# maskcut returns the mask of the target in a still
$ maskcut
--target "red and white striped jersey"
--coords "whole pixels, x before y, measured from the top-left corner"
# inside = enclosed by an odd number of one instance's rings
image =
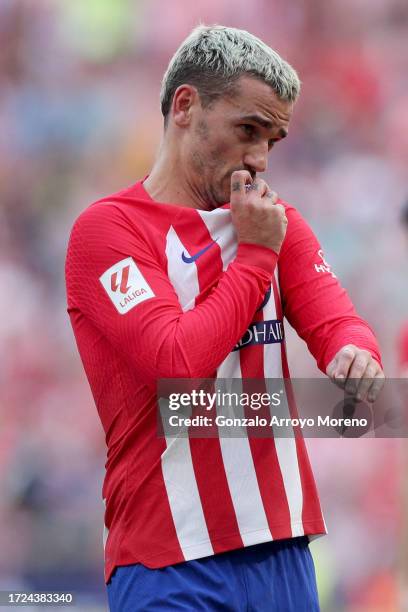
[[[66,263],[68,308],[78,347],[106,435],[107,459],[103,495],[105,502],[105,577],[107,582],[115,566],[139,562],[153,569],[275,539],[322,534],[326,530],[303,438],[158,437],[157,428],[157,380],[161,378],[225,378],[244,379],[265,379],[266,392],[271,378],[289,377],[282,322],[284,315],[305,341],[323,371],[339,349],[350,342],[368,350],[380,361],[377,343],[368,325],[357,316],[349,299],[328,266],[313,232],[295,209],[285,203],[289,226],[279,256],[271,250],[254,244],[237,244],[228,204],[209,212],[153,201],[140,183],[91,205],[78,217],[71,234]]]

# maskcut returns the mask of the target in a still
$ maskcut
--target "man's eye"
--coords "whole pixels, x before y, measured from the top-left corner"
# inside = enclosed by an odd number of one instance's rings
[[[245,133],[246,135],[251,136],[254,134],[255,130],[254,126],[253,126],[249,124],[242,124],[241,127]]]

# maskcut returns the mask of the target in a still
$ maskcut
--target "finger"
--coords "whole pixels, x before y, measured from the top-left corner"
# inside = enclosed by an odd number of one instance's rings
[[[284,217],[286,217],[285,218],[287,222],[286,211],[284,206],[280,204],[276,204],[275,206],[274,204],[274,208],[282,212]]]
[[[244,190],[245,192],[245,187],[251,185],[253,181],[251,174],[248,171],[243,170],[239,171],[234,171],[231,175],[231,191],[239,191]]]
[[[362,350],[358,350],[349,368],[345,387],[345,391],[351,395],[356,395],[357,391],[360,381],[364,374],[368,365],[372,358],[370,352]]]
[[[334,372],[336,371],[337,365],[337,355],[336,355],[327,366],[326,369],[326,375],[333,379],[334,376]]]
[[[345,381],[344,377],[335,379],[335,373],[337,370],[337,355],[329,364],[326,369],[326,373],[327,375],[332,381],[337,386],[342,389],[344,388]]]
[[[372,358],[369,362],[363,375],[359,382],[356,394],[356,399],[359,401],[364,401],[368,396],[368,392],[372,384],[375,377],[379,370],[379,365]]]
[[[245,188],[246,184],[251,185],[252,183],[252,179],[251,175],[248,171],[244,170],[234,171],[231,175],[231,195],[236,197],[233,199],[237,199],[236,196],[243,197],[247,193]]]
[[[277,200],[278,200],[278,196],[276,192],[268,190],[266,194],[265,193],[265,197],[271,200],[272,204],[276,204]]]
[[[231,177],[231,182],[234,180],[243,181],[250,184],[253,182],[253,178],[249,171],[247,170],[236,170],[232,172]]]
[[[256,178],[251,184],[247,184],[245,187],[248,196],[256,195],[260,197],[264,197],[269,190],[267,183],[262,179]]]
[[[385,383],[385,377],[384,372],[380,369],[374,378],[368,392],[367,398],[369,402],[375,402],[377,399]]]
[[[349,370],[354,359],[356,352],[356,348],[350,345],[351,346],[346,346],[341,349],[327,367],[326,372],[335,383],[342,387],[343,387],[346,380],[348,376]]]

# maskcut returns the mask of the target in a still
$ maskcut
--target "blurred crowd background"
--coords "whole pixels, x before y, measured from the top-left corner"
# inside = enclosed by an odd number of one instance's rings
[[[161,78],[171,55],[196,23],[217,23],[246,29],[260,37],[296,67],[304,85],[288,138],[272,152],[267,179],[272,188],[301,211],[321,240],[327,258],[361,314],[374,328],[382,346],[384,366],[389,377],[398,376],[396,349],[400,326],[408,317],[408,249],[399,222],[400,209],[408,194],[408,3],[404,0],[168,0],[0,0],[0,532],[0,588],[60,589],[77,592],[78,609],[105,610],[102,537],[103,513],[101,494],[105,457],[104,436],[75,346],[66,311],[64,284],[64,258],[69,231],[76,216],[92,201],[135,182],[149,172],[163,130],[158,98]],[[307,440],[330,535],[312,544],[319,580],[323,612],[388,612],[405,609],[401,596],[401,545],[407,520],[402,501],[402,486],[408,465],[404,440]],[[289,353],[294,376],[321,376],[303,343],[288,329]]]

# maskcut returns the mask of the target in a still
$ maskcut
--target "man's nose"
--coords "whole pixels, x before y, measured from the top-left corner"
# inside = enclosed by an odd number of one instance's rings
[[[247,152],[243,160],[246,167],[250,167],[254,172],[259,173],[265,172],[267,170],[268,162],[268,145],[258,146],[254,148]]]

